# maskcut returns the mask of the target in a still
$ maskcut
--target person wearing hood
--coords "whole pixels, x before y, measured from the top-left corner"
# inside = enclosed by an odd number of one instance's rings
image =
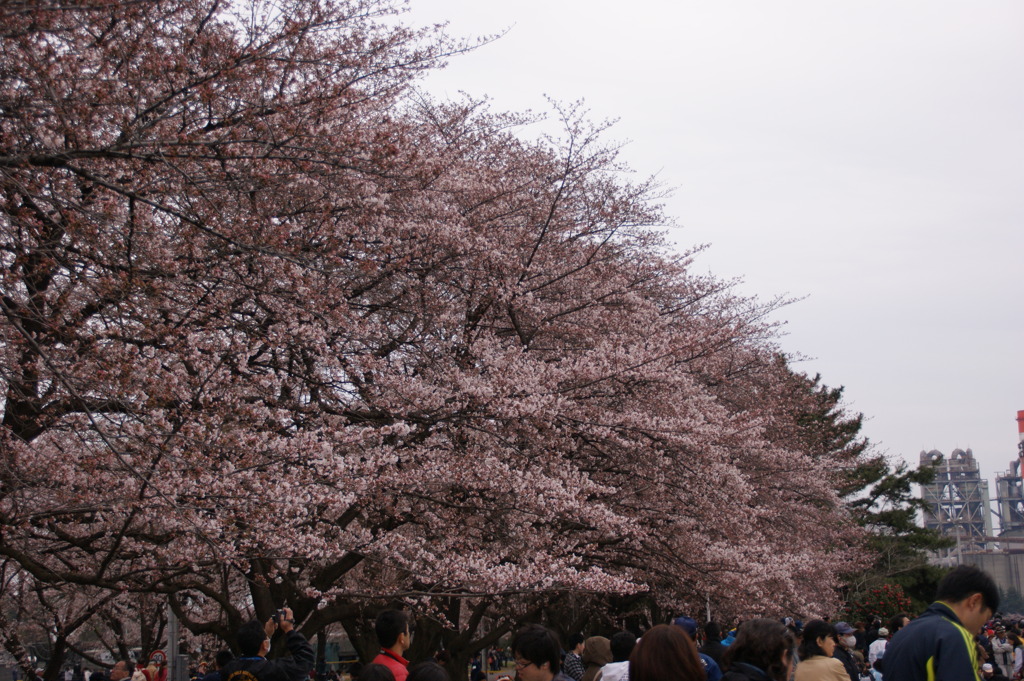
[[[581,655],[585,670],[581,681],[595,681],[603,666],[613,661],[609,638],[601,636],[593,636],[584,640],[584,647],[582,655]]]
[[[610,645],[613,661],[603,666],[597,681],[629,681],[629,658],[636,644],[636,636],[630,631],[621,631],[611,636]]]

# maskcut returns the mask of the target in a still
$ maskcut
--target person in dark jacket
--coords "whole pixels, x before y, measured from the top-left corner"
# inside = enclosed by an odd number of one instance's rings
[[[255,619],[239,628],[236,638],[241,656],[229,662],[220,671],[221,681],[305,681],[315,665],[315,652],[304,636],[295,630],[292,609],[286,608],[280,612],[280,617],[272,617],[264,625]],[[276,631],[281,631],[285,636],[285,645],[292,656],[268,661],[265,656],[270,649],[271,637]]]
[[[727,669],[721,681],[789,681],[793,668],[793,652],[796,642],[793,632],[782,623],[772,619],[754,619],[743,623],[739,629],[735,640],[728,648],[723,659]]]
[[[989,575],[975,566],[961,565],[950,572],[940,581],[936,601],[926,611],[895,634],[887,647],[883,662],[884,678],[899,681],[976,681],[978,677],[977,648],[974,637],[998,608],[1000,599],[997,586]]]
[[[700,649],[700,653],[706,655],[714,660],[721,668],[723,664],[723,657],[727,647],[721,643],[721,630],[718,624],[714,622],[708,622],[704,627],[706,639],[705,643]]]
[[[858,665],[853,654],[856,644],[855,629],[846,622],[838,622],[835,626],[838,644],[832,656],[842,662],[849,676],[851,681],[859,681],[860,675]]]
[[[720,681],[722,677],[722,672],[720,667],[714,659],[703,653],[697,652],[700,659],[706,675],[706,681]],[[673,620],[673,625],[681,628],[696,646],[696,637],[698,625],[695,619],[687,616],[681,616]]]

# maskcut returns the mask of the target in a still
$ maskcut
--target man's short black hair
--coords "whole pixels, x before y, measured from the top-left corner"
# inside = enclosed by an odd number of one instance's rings
[[[230,650],[225,649],[218,652],[215,657],[215,662],[218,669],[221,669],[234,659],[234,656]]]
[[[704,631],[707,639],[711,641],[721,641],[721,628],[715,621],[709,621],[704,627]]]
[[[620,631],[613,635],[610,640],[610,645],[613,662],[623,662],[628,660],[636,643],[637,638],[632,632],[626,631]]]
[[[518,631],[512,641],[511,646],[514,655],[522,658],[539,667],[543,666],[546,661],[549,665],[549,670],[556,675],[560,672],[561,647],[554,632],[539,624],[531,624],[525,626]]]
[[[378,614],[375,623],[375,631],[380,647],[387,649],[393,647],[401,634],[412,631],[411,619],[405,611],[391,609],[383,611]]]
[[[362,667],[357,674],[358,681],[395,681],[394,673],[385,665],[377,663],[371,663]]]
[[[568,640],[568,650],[573,651],[579,645],[585,641],[585,636],[579,632],[571,634]]]
[[[955,603],[962,601],[975,593],[981,593],[984,605],[994,612],[998,609],[1000,601],[999,591],[993,579],[986,573],[975,566],[969,565],[961,565],[950,571],[939,583],[936,600]]]
[[[428,660],[409,667],[408,681],[452,681],[451,677],[447,670],[436,662],[432,660]]]
[[[263,643],[267,638],[266,632],[263,624],[256,620],[252,620],[241,627],[237,632],[236,639],[241,655],[247,657],[257,656]]]

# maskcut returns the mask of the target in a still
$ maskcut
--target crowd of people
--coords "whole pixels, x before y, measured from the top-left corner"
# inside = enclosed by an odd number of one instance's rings
[[[622,631],[609,638],[573,636],[564,657],[558,656],[558,641],[554,633],[540,625],[530,625],[519,632],[512,643],[518,681],[966,681],[1022,679],[1024,653],[1019,622],[1005,621],[998,616],[999,592],[991,577],[973,566],[961,566],[951,571],[940,583],[934,604],[914,619],[902,612],[884,622],[878,619],[868,624],[812,620],[805,623],[792,619],[751,619],[723,635],[719,627],[711,621],[701,628],[692,617],[678,617],[670,624],[654,626],[638,638],[632,632]]]
[[[514,635],[509,649],[515,670],[493,681],[1001,681],[1024,681],[1024,646],[1021,622],[1004,619],[998,614],[999,592],[991,577],[976,567],[962,566],[951,571],[940,583],[934,603],[916,618],[902,612],[887,620],[852,624],[819,619],[803,622],[791,618],[747,620],[725,633],[714,621],[701,626],[691,617],[679,616],[670,623],[653,626],[638,637],[633,631],[620,631],[610,637],[570,635],[564,648],[555,632],[540,624],[528,624]],[[224,652],[210,670],[200,668],[192,681],[309,681],[316,659],[311,645],[295,627],[291,611],[285,609],[265,624],[254,620],[237,631],[238,658]],[[353,670],[354,681],[453,681],[449,658],[443,650],[433,658],[412,665],[405,656],[412,643],[415,620],[405,611],[388,609],[378,615],[374,627],[380,650],[370,663]],[[135,681],[129,662],[118,662],[110,672],[109,681]],[[273,635],[282,634],[289,655],[267,659]],[[504,651],[487,656],[487,669],[501,669]],[[482,661],[473,671],[477,681],[487,680]],[[162,681],[148,676],[136,681]]]

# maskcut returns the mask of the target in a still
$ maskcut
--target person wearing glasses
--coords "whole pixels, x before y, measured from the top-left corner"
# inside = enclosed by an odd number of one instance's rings
[[[532,624],[524,627],[517,632],[511,644],[518,681],[574,681],[560,671],[561,647],[557,637],[552,631],[539,624]]]

